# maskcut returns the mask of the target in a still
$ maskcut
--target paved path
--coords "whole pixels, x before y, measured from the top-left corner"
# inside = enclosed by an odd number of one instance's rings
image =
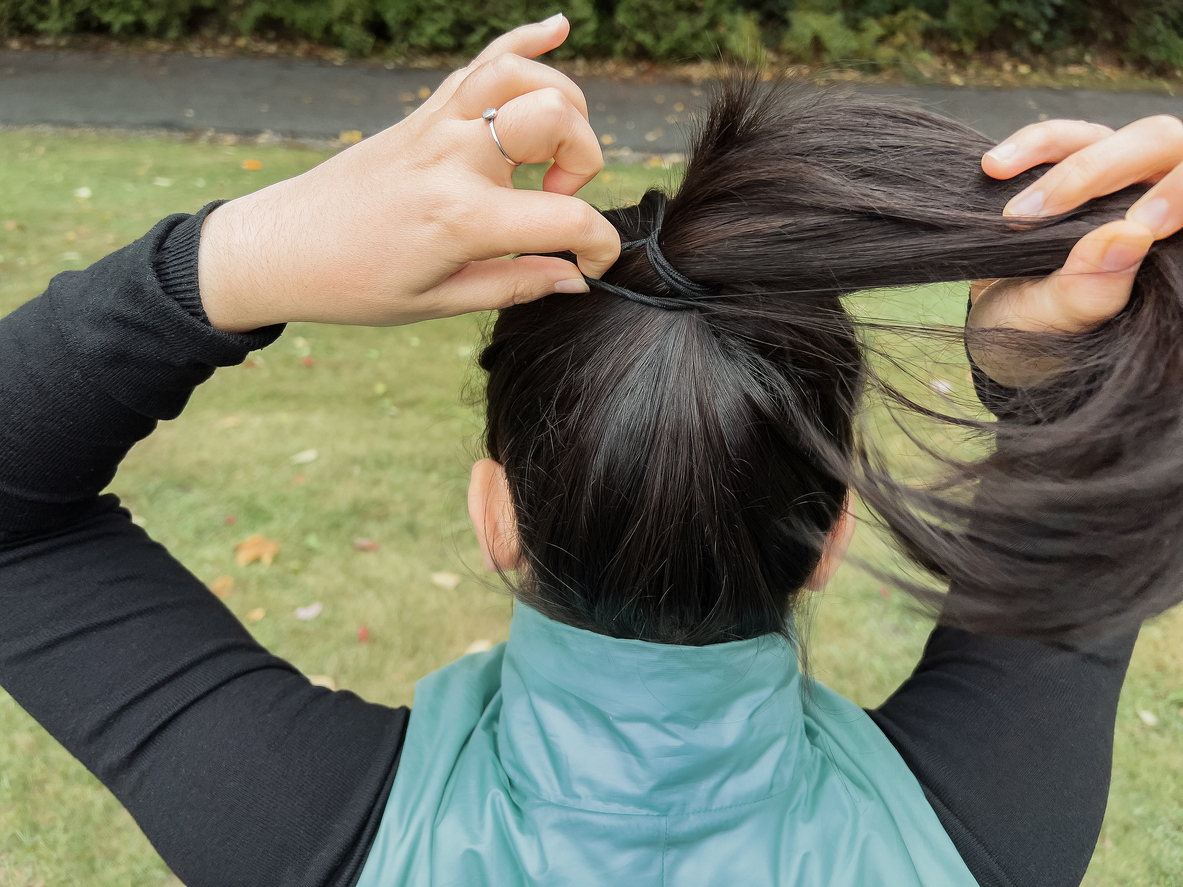
[[[184,55],[129,56],[82,52],[0,52],[0,125],[50,124],[140,129],[211,130],[248,135],[268,131],[283,137],[329,139],[348,129],[369,135],[401,119],[444,78],[441,72],[390,69],[368,64],[335,65],[298,59],[196,58]],[[999,139],[1025,123],[1045,117],[1077,117],[1118,125],[1158,112],[1183,116],[1183,99],[1158,95],[1043,89],[970,89],[865,87],[872,92],[902,94],[939,108]],[[624,81],[590,78],[579,81],[588,99],[593,126],[610,149],[649,153],[674,153],[684,149],[679,127],[704,100],[703,90],[681,81],[659,79]]]

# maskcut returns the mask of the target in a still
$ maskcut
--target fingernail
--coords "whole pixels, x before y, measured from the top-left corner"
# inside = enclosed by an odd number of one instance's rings
[[[1158,197],[1132,207],[1127,214],[1128,220],[1142,225],[1152,232],[1158,234],[1160,228],[1164,226],[1170,213],[1170,205],[1166,198]]]
[[[563,13],[560,12],[553,15],[542,21],[541,24],[546,25],[552,25],[557,23],[563,19]]]
[[[1116,272],[1128,270],[1143,259],[1146,251],[1141,247],[1118,239],[1109,245],[1103,255],[1100,263],[1103,270],[1107,272]]]
[[[1023,217],[1031,217],[1039,215],[1044,206],[1045,196],[1042,190],[1026,191],[1010,201],[1004,209],[1004,215]]]
[[[578,277],[559,281],[553,285],[555,293],[586,293],[590,291],[590,287],[582,277]]]
[[[1016,153],[1017,147],[1014,143],[1006,142],[999,145],[987,152],[987,156],[999,161],[1005,161],[1010,159]]]

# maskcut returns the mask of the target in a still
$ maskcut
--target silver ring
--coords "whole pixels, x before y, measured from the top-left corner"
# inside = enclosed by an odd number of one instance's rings
[[[506,152],[499,139],[494,126],[494,121],[497,115],[497,109],[491,107],[486,109],[482,114],[482,118],[488,122],[492,137],[498,149],[507,162],[515,166],[521,165],[520,163],[513,160]]]

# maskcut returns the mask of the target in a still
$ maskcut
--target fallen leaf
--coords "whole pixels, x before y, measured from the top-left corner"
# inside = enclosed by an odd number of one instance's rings
[[[421,86],[418,90],[418,99],[425,100],[431,96],[432,91],[429,87],[425,86]]]
[[[220,599],[226,599],[234,587],[234,579],[229,576],[219,576],[212,581],[209,586],[212,593]]]
[[[342,143],[349,145],[356,144],[362,140],[363,134],[357,130],[344,130],[339,133],[339,138]]]
[[[307,606],[295,608],[294,614],[296,619],[304,621],[308,621],[314,619],[322,613],[323,606],[320,602],[316,602]]]
[[[479,639],[472,642],[464,651],[464,655],[468,655],[487,651],[493,648],[493,642],[487,639]]]
[[[448,572],[437,572],[431,574],[431,582],[440,587],[451,590],[456,588],[461,581],[461,577],[456,574]]]
[[[302,358],[302,364],[306,367],[310,367],[314,366],[315,362],[314,358],[310,356],[306,356]]]
[[[353,545],[355,550],[363,552],[371,552],[378,551],[380,547],[379,543],[363,537],[354,538]]]
[[[357,634],[358,641],[363,643],[369,641],[369,634],[368,627],[364,626],[359,626]]]
[[[237,519],[235,515],[226,515],[224,519],[224,523],[229,526],[236,525]]]
[[[236,416],[228,416],[217,421],[216,426],[221,429],[227,429],[240,426],[242,421],[240,417]]]
[[[307,464],[315,461],[318,457],[318,450],[314,448],[310,448],[299,452],[290,457],[291,464],[296,465]]]
[[[235,561],[240,566],[246,566],[257,560],[265,566],[270,566],[281,548],[278,542],[266,539],[262,535],[254,534],[235,546]]]
[[[301,473],[294,476],[291,481],[292,485],[303,485],[307,483],[308,479],[307,474]]]
[[[252,623],[256,623],[262,620],[266,614],[265,608],[260,607],[249,611],[246,615],[246,620]]]
[[[1154,727],[1158,725],[1158,718],[1154,713],[1144,709],[1138,709],[1137,714],[1144,724],[1149,727]]]
[[[261,162],[255,159],[245,159],[242,164],[243,169],[251,171],[256,171],[260,170],[262,166]]]
[[[336,692],[337,686],[332,677],[325,675],[309,675],[308,680],[313,686],[325,688]]]

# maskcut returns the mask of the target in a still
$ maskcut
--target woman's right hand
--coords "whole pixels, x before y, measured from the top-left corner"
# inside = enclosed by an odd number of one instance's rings
[[[993,178],[1008,179],[1036,165],[1052,162],[1057,165],[1008,203],[1003,214],[1018,219],[1043,217],[1067,212],[1093,199],[1137,183],[1155,183],[1129,210],[1124,219],[1101,226],[1078,241],[1062,268],[1042,280],[1017,283],[1009,281],[977,281],[971,290],[970,327],[1001,327],[1033,331],[1081,332],[1092,329],[1115,316],[1128,302],[1135,275],[1152,243],[1183,229],[1183,122],[1173,116],[1162,115],[1141,119],[1117,131],[1085,121],[1050,120],[1025,127],[983,156],[982,169]]]
[[[584,276],[598,277],[618,258],[620,241],[614,227],[596,210],[573,195],[602,168],[602,156],[580,89],[562,73],[531,59],[562,44],[570,28],[562,15],[503,34],[469,65],[448,77],[431,98],[403,121],[339,154],[306,173],[228,203],[207,216],[199,249],[199,286],[206,313],[214,327],[239,332],[290,320],[373,325],[393,325],[525,302],[553,292],[587,292]],[[544,178],[543,192],[513,189],[512,166],[500,152],[481,113],[490,106],[498,109],[495,131],[513,161],[537,163],[555,160]],[[578,265],[553,257],[513,254],[569,251],[578,256]]]

